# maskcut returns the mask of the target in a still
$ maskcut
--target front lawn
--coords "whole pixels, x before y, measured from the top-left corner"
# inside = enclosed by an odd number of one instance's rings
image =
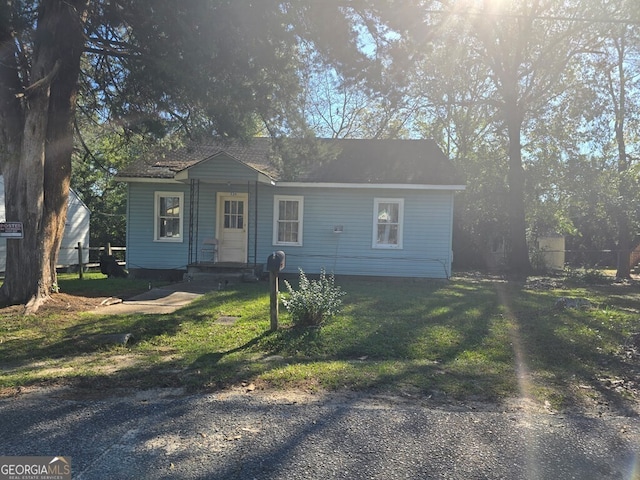
[[[336,283],[345,291],[343,312],[319,328],[294,328],[282,306],[279,331],[270,333],[268,283],[242,284],[210,293],[174,314],[104,316],[86,313],[45,313],[31,318],[14,313],[4,314],[0,329],[0,391],[10,395],[20,388],[44,384],[67,384],[93,392],[118,388],[185,387],[191,390],[214,389],[243,384],[263,388],[290,388],[312,391],[331,389],[365,389],[438,399],[497,401],[523,396],[550,408],[605,403],[622,411],[635,405],[640,364],[636,347],[640,307],[637,284],[569,287],[559,281],[508,282],[500,279],[466,276],[447,281],[336,279]],[[97,291],[106,279],[97,277],[79,281],[60,279],[61,290],[67,293]],[[106,334],[131,333],[135,341],[124,346],[100,342]],[[559,297],[583,299],[589,303],[578,308],[555,306]]]

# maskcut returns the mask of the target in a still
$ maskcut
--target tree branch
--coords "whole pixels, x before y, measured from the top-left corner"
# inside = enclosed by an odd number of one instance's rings
[[[84,52],[118,58],[130,58],[135,56],[134,54],[127,52],[123,52],[115,50],[106,49],[102,49],[91,47],[85,47]]]
[[[27,96],[27,97],[39,89],[44,88],[49,86],[58,72],[60,68],[61,63],[59,59],[57,59],[50,72],[44,77],[32,84],[25,88],[24,91],[16,94],[16,98],[21,98]]]

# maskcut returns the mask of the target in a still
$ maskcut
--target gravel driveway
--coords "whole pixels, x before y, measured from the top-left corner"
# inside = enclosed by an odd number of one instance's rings
[[[71,457],[73,478],[90,480],[113,479],[363,479],[640,479],[640,418],[611,416],[599,418],[531,412],[521,409],[435,407],[419,399],[350,394],[322,396],[275,395],[239,391],[200,395],[183,395],[171,389],[114,398],[91,400],[67,399],[62,393],[30,394],[0,400],[0,455],[54,455]]]

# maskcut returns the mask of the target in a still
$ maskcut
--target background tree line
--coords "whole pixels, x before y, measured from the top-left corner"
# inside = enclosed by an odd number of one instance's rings
[[[123,239],[125,192],[112,178],[120,166],[160,142],[170,145],[186,138],[314,137],[434,138],[467,177],[467,189],[456,202],[456,258],[485,259],[497,237],[505,239],[508,269],[524,274],[530,271],[529,245],[536,236],[551,231],[571,235],[570,249],[584,251],[585,263],[591,252],[608,249],[618,253],[618,277],[629,277],[628,253],[634,245],[638,227],[637,96],[640,5],[631,0],[525,0],[519,3],[494,0],[359,0],[354,2],[301,0],[234,1],[214,0],[51,0],[45,1],[5,0],[0,1],[0,164],[6,183],[8,215],[24,219],[28,241],[11,243],[0,300],[5,304],[44,299],[55,280],[54,267],[66,210],[64,201],[71,183],[93,211],[92,236],[98,244]],[[301,157],[283,147],[280,153],[286,164]]]
[[[306,121],[309,132],[319,137],[346,138],[434,138],[467,178],[467,189],[456,201],[455,259],[459,267],[485,268],[493,265],[495,244],[506,242],[507,268],[525,272],[530,269],[530,250],[538,236],[554,233],[567,235],[568,259],[578,265],[616,265],[620,277],[630,276],[629,251],[635,246],[638,229],[638,166],[637,158],[639,54],[638,7],[634,2],[620,1],[604,6],[598,2],[547,0],[520,2],[467,1],[432,1],[430,5],[406,3],[394,12],[381,10],[379,16],[361,20],[368,28],[357,29],[362,54],[370,69],[359,75],[337,66],[311,43],[302,39],[299,50],[301,88],[296,98],[297,118]],[[134,154],[126,127],[101,139],[102,145],[78,150],[77,184],[93,177],[86,170],[93,167],[94,185],[104,184],[105,163],[113,162],[114,170]],[[109,195],[97,195],[97,188],[78,188],[88,194],[95,213],[94,233],[98,242],[122,238],[124,206],[122,186],[110,182]],[[102,158],[92,158],[89,151],[99,152]],[[149,139],[149,135],[137,137],[140,144]],[[303,132],[294,128],[286,134]]]
[[[629,253],[638,243],[638,127],[640,66],[638,29],[640,18],[640,6],[633,1],[600,2],[585,0],[530,0],[518,2],[463,0],[439,0],[420,7],[409,17],[399,15],[390,23],[397,35],[395,48],[406,55],[381,77],[387,89],[380,95],[368,95],[366,89],[329,69],[309,78],[305,107],[316,131],[325,136],[422,137],[435,138],[467,178],[467,190],[456,199],[454,259],[459,267],[491,267],[496,258],[491,251],[504,240],[508,270],[524,273],[531,271],[530,252],[538,237],[552,233],[567,235],[568,258],[576,265],[617,267],[617,277],[630,277]]]
[[[515,272],[530,272],[530,248],[538,236],[554,233],[567,235],[568,258],[576,265],[607,265],[616,267],[618,276],[626,279],[630,275],[629,252],[637,244],[638,220],[638,81],[640,77],[638,30],[639,7],[636,1],[607,2],[556,0],[532,0],[520,2],[442,0],[412,12],[410,18],[397,18],[396,29],[409,62],[398,63],[402,68],[392,76],[395,98],[390,116],[384,91],[377,97],[362,97],[360,86],[354,88],[337,75],[320,77],[321,83],[333,78],[332,111],[326,107],[327,100],[312,102],[312,118],[323,135],[399,136],[435,138],[467,178],[467,190],[458,197],[455,219],[455,256],[458,267],[490,267],[496,258],[491,253],[497,242],[506,241],[506,267]],[[310,85],[310,97],[329,89]],[[379,122],[366,123],[361,120],[374,117]]]

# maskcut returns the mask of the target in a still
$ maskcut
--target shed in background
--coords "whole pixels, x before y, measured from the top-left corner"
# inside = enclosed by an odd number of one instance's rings
[[[88,263],[89,259],[89,249],[90,213],[89,209],[79,197],[75,191],[70,190],[69,194],[67,219],[65,225],[65,229],[58,259],[58,267],[63,268],[78,265],[78,255],[77,246],[78,242],[82,242],[83,248],[83,263]],[[4,179],[0,175],[0,222],[9,221],[20,221],[17,219],[5,219],[5,210]],[[0,238],[0,271],[4,272],[6,264],[6,238]]]
[[[563,270],[565,265],[565,236],[559,234],[551,233],[537,238],[537,245],[541,253],[545,267],[551,270]]]

